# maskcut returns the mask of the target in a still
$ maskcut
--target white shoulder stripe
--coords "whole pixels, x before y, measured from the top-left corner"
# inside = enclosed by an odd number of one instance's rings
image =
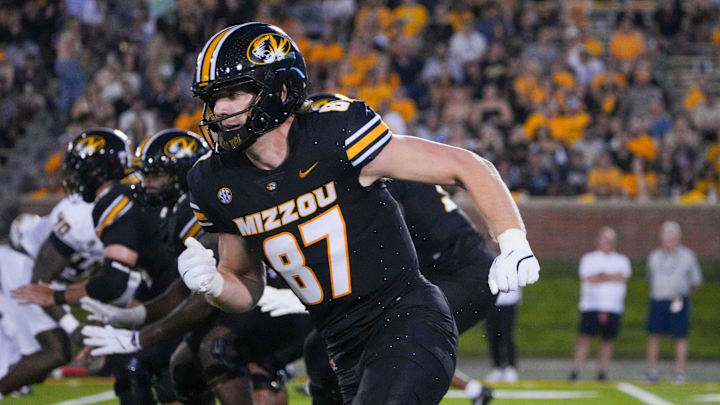
[[[350,144],[359,137],[365,134],[366,131],[374,125],[380,120],[380,116],[376,115],[373,119],[368,122],[362,127],[345,140],[345,145],[347,146]]]
[[[109,205],[103,213],[98,221],[99,222],[95,225],[96,231],[100,228],[105,221],[105,220],[112,210],[121,202],[124,197],[122,194],[117,196],[115,200]]]
[[[200,225],[204,227],[210,227],[214,226],[214,223],[207,221],[199,221]]]
[[[185,237],[191,228],[197,221],[197,219],[193,216],[186,224],[181,231],[179,236],[182,240]]]
[[[392,134],[389,130],[386,135],[379,140],[375,142],[375,144],[361,155],[355,159],[351,161],[352,166],[356,167],[360,164],[369,156],[373,153],[379,148],[386,144],[392,137]]]

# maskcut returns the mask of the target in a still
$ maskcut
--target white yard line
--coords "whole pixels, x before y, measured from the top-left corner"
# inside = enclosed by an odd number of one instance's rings
[[[75,399],[69,400],[54,404],[55,405],[82,405],[93,404],[104,401],[110,400],[116,397],[114,391],[108,391],[97,394]]]
[[[567,399],[590,398],[594,398],[598,396],[596,391],[564,390],[494,390],[492,395],[496,398],[511,399],[535,399],[539,400],[544,399]],[[445,396],[445,398],[467,398],[467,395],[463,391],[457,390],[450,390]]]
[[[622,382],[617,385],[617,389],[626,394],[633,397],[642,402],[648,405],[673,405],[672,403],[665,400],[653,394],[634,385],[629,383]]]
[[[720,402],[720,393],[713,393],[713,394],[695,395],[690,399],[694,402]]]

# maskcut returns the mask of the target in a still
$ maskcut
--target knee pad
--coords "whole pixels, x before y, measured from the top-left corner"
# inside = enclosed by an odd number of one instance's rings
[[[322,385],[311,381],[309,385],[310,393],[312,397],[312,405],[343,405],[343,400],[338,385]]]
[[[209,385],[213,387],[225,381],[238,377],[245,377],[250,376],[245,356],[237,351],[232,344],[233,336],[229,334],[225,336],[219,337],[214,339],[212,344],[211,355],[217,362],[205,368],[205,373],[207,377]]]
[[[145,368],[139,358],[132,356],[124,356],[120,355],[113,358],[113,374],[115,378],[114,389],[116,394],[120,400],[120,404],[142,404],[154,404],[156,403],[151,386],[151,377],[149,373]]]
[[[184,403],[197,404],[205,403],[212,399],[213,395],[209,388],[206,380],[200,369],[193,362],[188,363],[181,363],[173,364],[171,375],[175,393],[180,401]]]

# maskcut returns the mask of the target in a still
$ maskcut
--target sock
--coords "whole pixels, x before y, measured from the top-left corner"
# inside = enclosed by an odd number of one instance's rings
[[[470,380],[464,390],[465,394],[470,398],[474,398],[478,396],[482,393],[483,387],[483,386],[479,381],[475,380]]]

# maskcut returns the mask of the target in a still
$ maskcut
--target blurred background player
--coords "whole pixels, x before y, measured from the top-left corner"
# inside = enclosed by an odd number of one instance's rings
[[[15,289],[39,280],[61,289],[83,277],[87,277],[96,269],[102,258],[102,244],[94,234],[91,215],[92,205],[83,201],[75,194],[62,199],[45,218],[22,213],[13,223],[10,237],[12,250],[0,256],[0,268],[2,272],[2,287],[6,296],[13,294]],[[42,381],[54,369],[69,362],[71,358],[71,348],[70,339],[80,324],[68,310],[59,306],[43,307],[22,301],[24,305],[18,305],[18,299],[10,299],[4,311],[4,323],[15,330],[15,335],[23,357],[13,368],[11,373],[0,379],[0,393],[5,394],[22,386]]]
[[[94,202],[93,214],[94,230],[103,245],[103,267],[85,282],[68,286],[66,290],[54,291],[45,285],[31,284],[15,291],[15,295],[43,305],[66,304],[78,305],[82,297],[87,296],[103,301],[123,305],[152,298],[165,290],[177,278],[175,258],[163,239],[157,210],[147,204],[136,178],[130,177],[132,156],[126,135],[118,130],[106,128],[93,128],[83,132],[69,144],[66,159],[66,185],[69,190],[78,194],[87,202]],[[150,349],[136,356],[111,356],[111,365],[115,378],[115,390],[122,403],[144,404],[156,402],[150,381],[155,383],[155,391],[161,403],[175,400],[166,366],[173,348],[165,345]],[[147,284],[143,279],[144,275],[150,278]]]
[[[573,368],[568,378],[571,381],[576,381],[582,372],[582,368],[587,358],[592,337],[601,335],[601,343],[598,355],[598,363],[597,380],[606,381],[608,368],[612,355],[614,342],[618,335],[620,330],[626,292],[626,285],[631,273],[631,265],[629,260],[626,256],[615,251],[617,239],[615,231],[611,228],[605,227],[600,231],[597,241],[597,250],[584,255],[580,261],[579,274],[582,282],[579,307],[580,313],[579,336],[575,351]]]
[[[227,314],[213,307],[200,295],[190,295],[182,282],[177,280],[162,295],[141,305],[125,309],[110,306],[89,298],[83,298],[83,308],[92,313],[91,318],[120,327],[144,327],[136,332],[111,328],[87,327],[83,332],[86,336],[86,343],[96,347],[92,354],[131,353],[180,336],[185,332],[191,331],[175,351],[171,359],[170,370],[180,398],[191,403],[214,402],[211,389],[223,404],[259,403],[272,403],[284,388],[283,373],[286,365],[301,356],[303,340],[310,328],[310,320],[303,316],[288,316],[276,319],[257,310],[247,314]],[[190,207],[187,195],[186,173],[195,161],[208,151],[203,141],[195,134],[175,129],[162,131],[147,139],[136,151],[136,164],[142,175],[148,201],[155,206],[164,207],[161,211],[167,241],[177,254],[183,249],[185,240],[193,236],[212,248],[216,242],[213,235],[204,233]],[[278,285],[280,279],[272,272],[270,284]]]
[[[686,381],[685,369],[688,353],[688,336],[690,324],[690,296],[702,285],[702,273],[695,254],[681,243],[682,232],[678,223],[673,221],[665,221],[660,232],[661,247],[650,252],[647,263],[647,271],[649,286],[649,309],[647,321],[648,340],[647,345],[647,380],[652,383],[657,382],[659,378],[657,363],[661,335],[669,335],[675,340],[675,366],[673,382],[680,385]]]
[[[484,379],[489,383],[499,382],[516,383],[518,378],[514,332],[517,307],[522,297],[522,289],[517,291],[501,292],[498,296],[494,307],[489,311],[485,324],[485,329],[487,336],[489,349],[493,366],[493,370]]]

